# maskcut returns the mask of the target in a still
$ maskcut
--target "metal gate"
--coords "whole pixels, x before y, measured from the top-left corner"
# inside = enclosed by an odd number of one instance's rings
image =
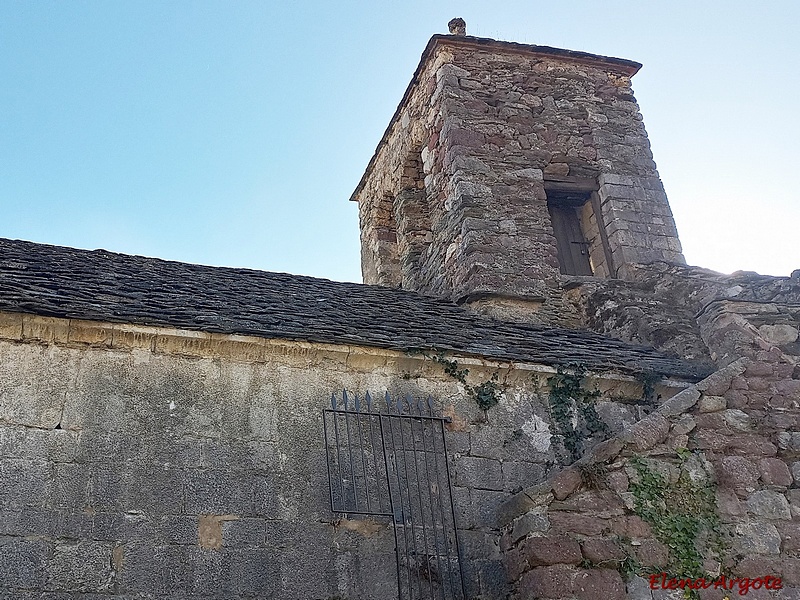
[[[341,402],[333,393],[330,408],[323,411],[323,418],[331,508],[333,512],[354,515],[386,516],[392,518],[397,561],[397,583],[400,600],[465,600],[464,584],[443,425],[451,419],[435,414],[432,399],[415,401],[409,397],[392,399],[387,391],[384,401],[374,401],[368,393],[362,398],[343,391]]]

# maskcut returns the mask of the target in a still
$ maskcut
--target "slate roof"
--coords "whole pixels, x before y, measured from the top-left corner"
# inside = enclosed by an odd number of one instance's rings
[[[650,348],[634,345],[585,331],[503,322],[481,317],[455,304],[407,291],[286,274],[243,269],[211,267],[115,253],[102,250],[89,251],[0,238],[0,310],[49,316],[157,326],[295,340],[362,345],[400,350],[433,348],[492,358],[552,365],[579,362],[593,369],[632,372],[649,371],[696,381],[707,374],[706,367],[666,356]]]

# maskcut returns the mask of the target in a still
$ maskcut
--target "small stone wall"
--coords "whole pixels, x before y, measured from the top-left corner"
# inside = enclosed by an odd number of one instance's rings
[[[516,599],[644,600],[681,597],[682,591],[662,590],[660,572],[674,573],[675,556],[645,519],[633,489],[642,476],[636,465],[641,463],[675,487],[682,475],[714,491],[719,521],[718,530],[727,544],[718,563],[709,546],[700,544],[709,581],[724,573],[729,578],[781,578],[782,590],[754,589],[749,590],[747,598],[795,598],[800,596],[800,488],[800,402],[800,374],[795,357],[764,341],[758,330],[748,323],[739,323],[735,333],[725,321],[728,337],[737,341],[736,352],[753,354],[753,358],[742,357],[663,403],[658,409],[613,438],[593,448],[586,456],[542,485],[535,485],[516,495],[500,509],[500,519],[505,528],[501,545]],[[722,589],[699,590],[700,598],[724,598]],[[655,589],[651,590],[650,575],[657,574]]]

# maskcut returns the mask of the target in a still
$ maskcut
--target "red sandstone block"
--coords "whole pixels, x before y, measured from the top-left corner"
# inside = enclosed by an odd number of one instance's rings
[[[519,587],[519,596],[520,600],[557,599],[571,596],[573,592],[573,583],[577,572],[575,568],[565,565],[557,565],[545,567],[538,567],[531,570],[522,577]]]
[[[589,516],[576,514],[571,512],[551,511],[549,514],[551,525],[551,531],[561,533],[576,533],[588,536],[599,536],[606,532],[611,530],[612,521]]]
[[[775,458],[764,458],[759,461],[759,469],[761,478],[764,483],[768,485],[773,485],[787,487],[791,485],[793,479],[788,467],[782,460]]]
[[[582,482],[582,476],[579,470],[575,468],[567,468],[555,475],[551,481],[554,495],[557,500],[563,500],[579,488]]]
[[[772,364],[756,361],[749,364],[744,374],[748,381],[752,377],[760,377],[773,375],[773,368]]]
[[[610,569],[592,569],[582,571],[575,577],[574,584],[574,592],[579,600],[625,600],[625,586],[618,571]]]
[[[521,551],[531,566],[546,566],[558,564],[571,564],[576,565],[581,562],[582,556],[579,543],[573,539],[561,536],[547,536],[543,537],[528,537],[522,544]]]
[[[587,540],[582,543],[582,553],[585,558],[595,564],[604,564],[611,567],[611,563],[624,560],[626,555],[624,551],[616,541],[609,539],[602,538]]]
[[[648,539],[642,541],[641,545],[633,547],[636,558],[644,567],[664,567],[667,563],[669,559],[669,552],[667,547],[655,540]]]
[[[632,515],[615,519],[612,521],[612,531],[618,535],[633,538],[645,538],[653,536],[650,526],[638,516]]]

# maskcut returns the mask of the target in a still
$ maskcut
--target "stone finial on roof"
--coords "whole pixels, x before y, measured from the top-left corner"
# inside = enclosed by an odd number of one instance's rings
[[[461,18],[454,18],[448,22],[448,26],[450,34],[462,36],[466,36],[466,22]]]

